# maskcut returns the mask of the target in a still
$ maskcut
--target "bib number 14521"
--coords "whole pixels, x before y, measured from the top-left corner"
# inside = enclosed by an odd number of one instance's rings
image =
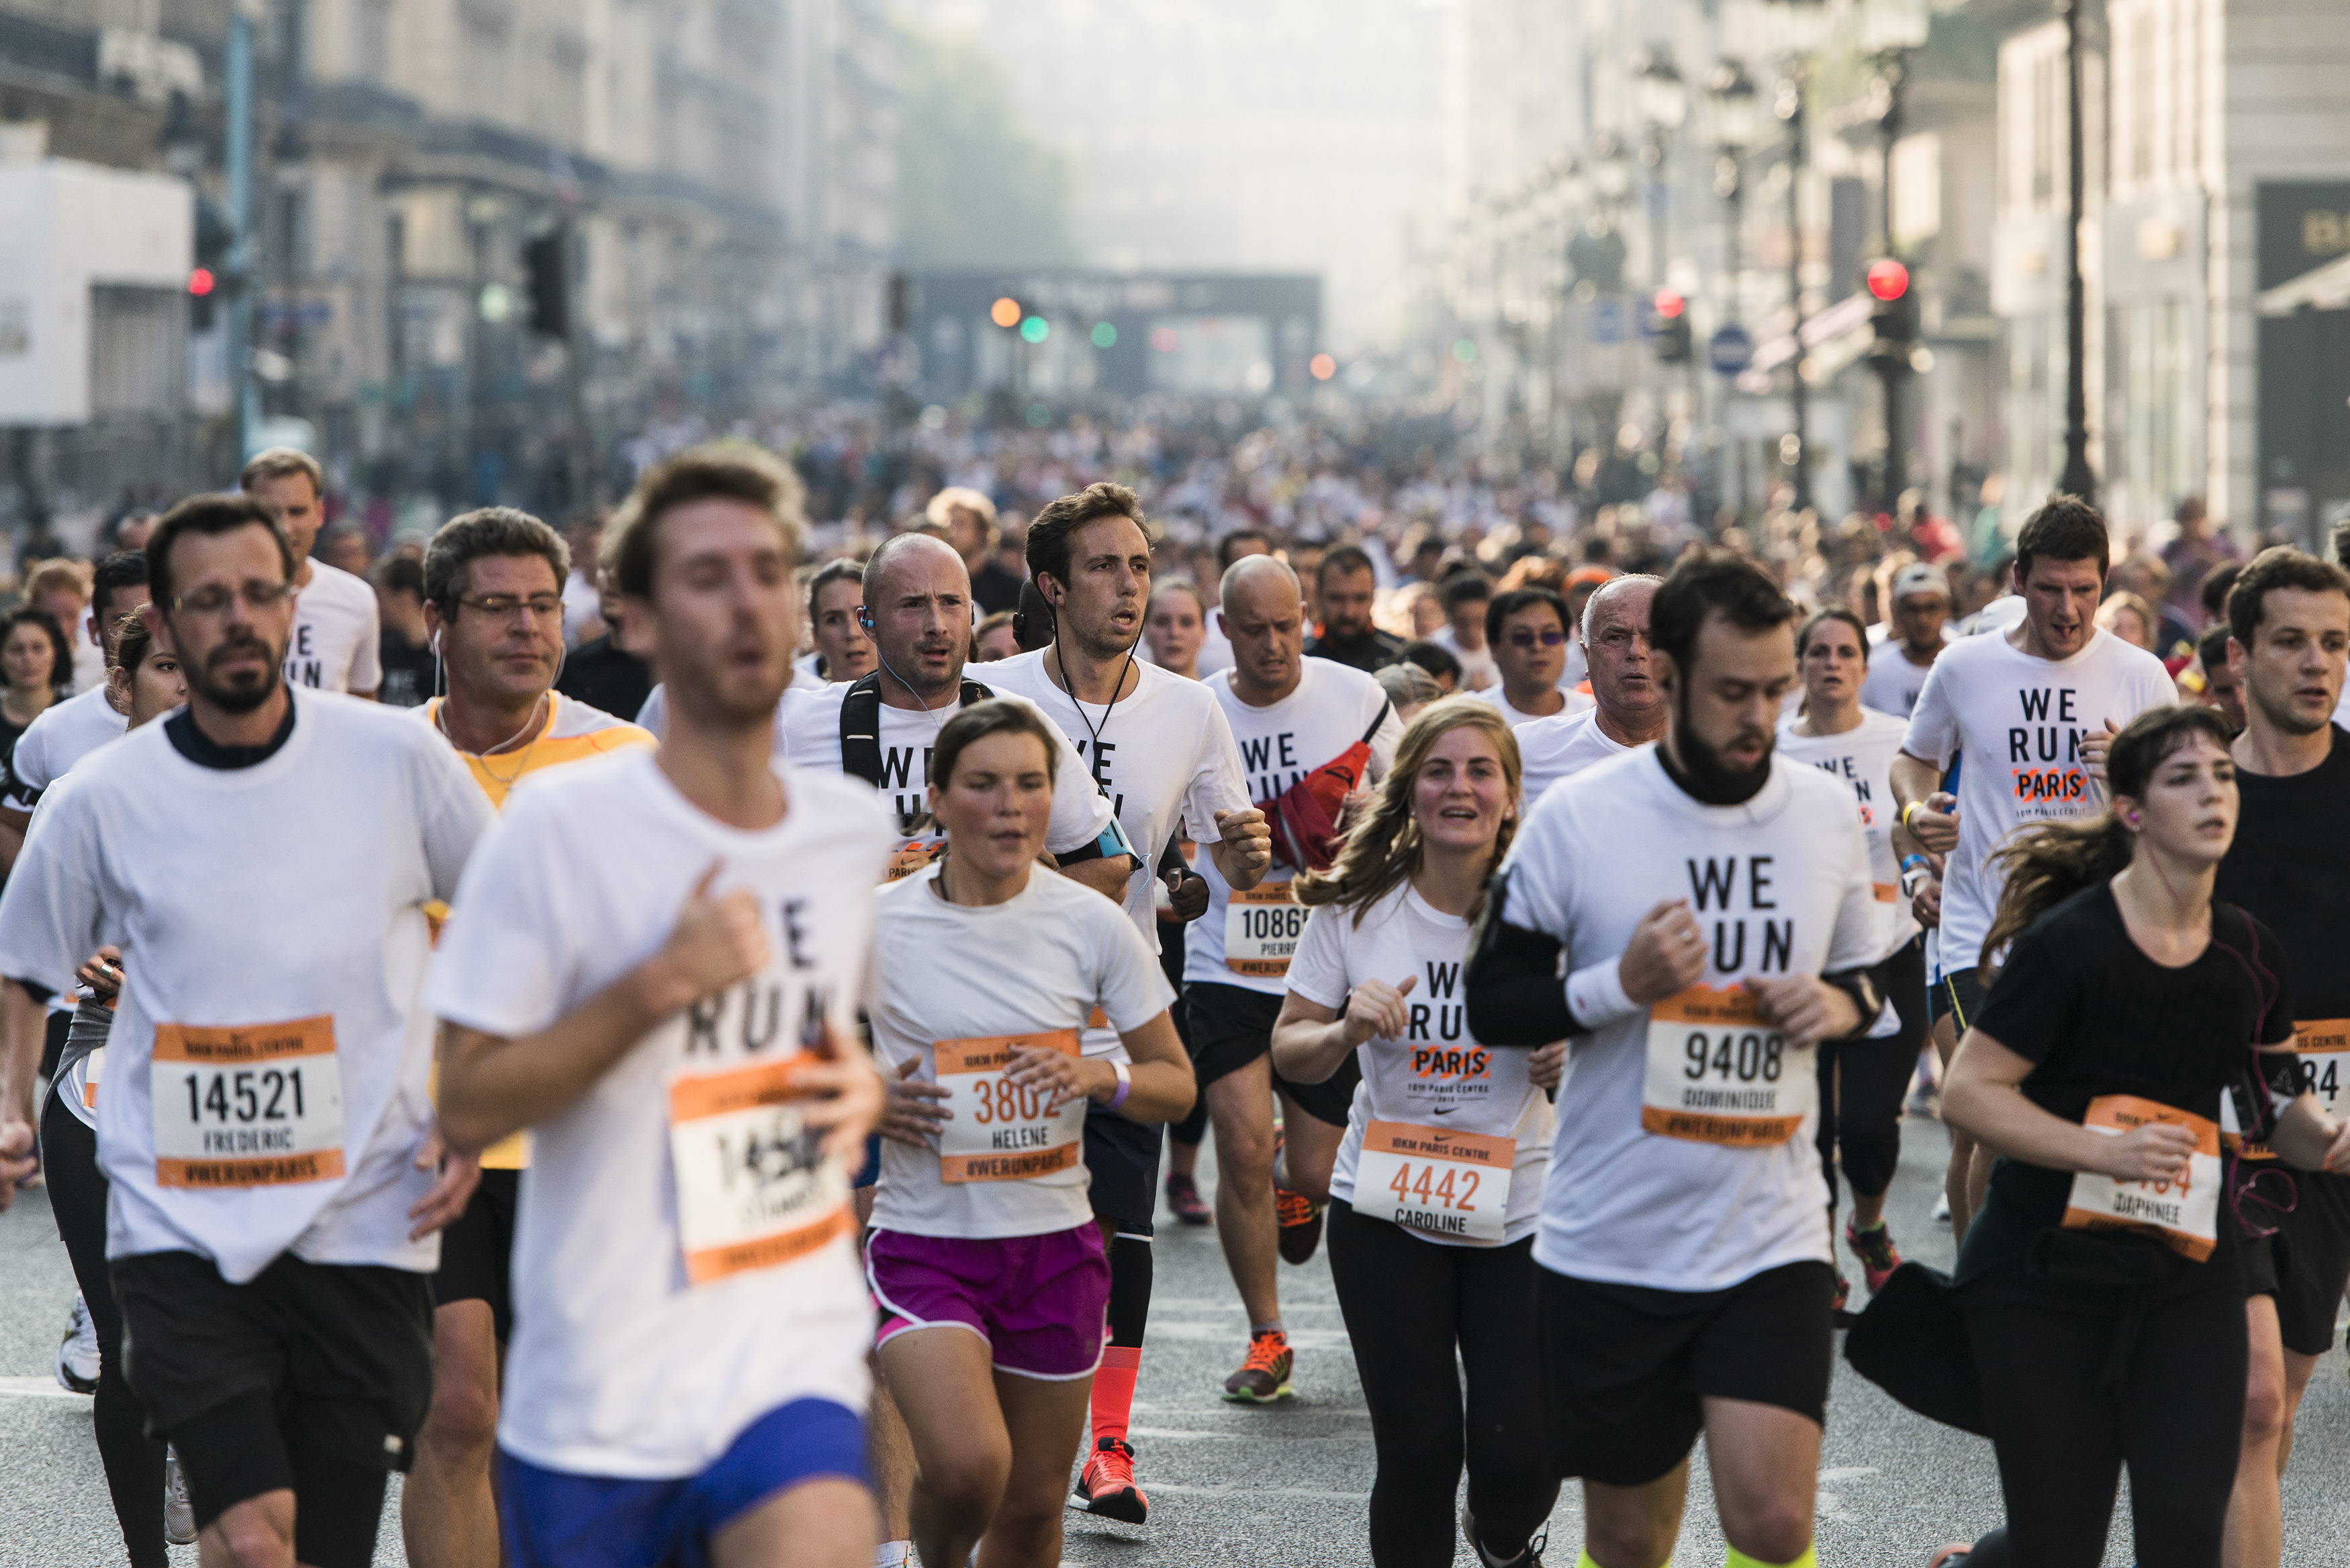
[[[228,1026],[157,1025],[150,1087],[158,1183],[162,1187],[238,1189],[328,1180],[345,1174],[342,1096],[332,1017],[324,1015],[282,1023]]]

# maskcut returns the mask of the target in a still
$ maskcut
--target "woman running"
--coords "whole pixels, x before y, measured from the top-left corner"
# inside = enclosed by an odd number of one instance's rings
[[[1899,1160],[1901,1105],[1928,1029],[1924,949],[1918,921],[1899,888],[1902,858],[1921,860],[1916,844],[1894,819],[1890,766],[1907,732],[1904,721],[1862,707],[1859,698],[1868,664],[1868,639],[1857,615],[1834,607],[1809,617],[1798,632],[1796,651],[1805,700],[1804,712],[1782,725],[1776,747],[1792,760],[1817,765],[1853,791],[1862,824],[1884,940],[1883,989],[1890,1004],[1864,1038],[1819,1045],[1819,1147],[1833,1233],[1840,1148],[1844,1177],[1853,1190],[1853,1211],[1845,1230],[1846,1244],[1860,1262],[1872,1295],[1902,1262],[1884,1221],[1885,1199]],[[1844,1306],[1850,1287],[1839,1270],[1836,1304]]]
[[[948,854],[881,894],[874,950],[888,956],[869,1011],[879,1055],[897,1075],[866,1258],[879,1307],[879,1364],[911,1438],[920,1469],[911,1498],[912,1537],[924,1563],[963,1564],[984,1536],[988,1568],[1052,1568],[1060,1559],[1063,1501],[1087,1419],[1090,1385],[1103,1349],[1110,1271],[1088,1197],[1082,1134],[1089,1098],[1145,1124],[1165,1123],[1191,1106],[1192,1070],[1166,1012],[1171,989],[1118,906],[1066,878],[1035,871],[1052,812],[1056,740],[1035,708],[991,700],[963,709],[938,733],[930,807],[948,835]],[[1079,1033],[1097,1006],[1118,1033],[1131,1064],[1080,1055]]]
[[[1943,1115],[1997,1157],[1986,1202],[1969,1231],[1955,1276],[2000,1468],[2008,1523],[1970,1549],[1968,1568],[2092,1568],[2103,1561],[2119,1473],[2128,1466],[2137,1563],[2144,1568],[2208,1568],[2217,1563],[2240,1446],[2248,1353],[2243,1276],[2231,1220],[2236,1181],[2222,1173],[2220,1131],[2232,1121],[2302,1168],[2350,1169],[2350,1135],[2306,1092],[2288,1100],[2271,1085],[2297,1083],[2289,1050],[2294,1032],[2281,943],[2254,919],[2211,898],[2216,871],[2232,839],[2239,801],[2225,722],[2214,709],[2168,706],[2145,712],[2114,739],[2106,763],[2113,807],[2096,818],[2032,827],[2002,851],[2007,883],[1982,952],[2013,947],[1952,1062]]]
[[[1191,680],[1198,680],[1197,660],[1205,638],[1206,604],[1197,586],[1177,577],[1159,582],[1153,587],[1149,601],[1144,630],[1151,661],[1170,672]]]
[[[1296,1083],[1323,1083],[1352,1054],[1362,1069],[1329,1188],[1328,1232],[1332,1272],[1373,1424],[1378,1471],[1368,1505],[1371,1556],[1379,1568],[1440,1568],[1454,1562],[1452,1508],[1465,1458],[1470,1487],[1462,1523],[1486,1568],[1539,1563],[1532,1536],[1548,1516],[1559,1489],[1545,1462],[1539,1386],[1526,1358],[1535,1338],[1533,1239],[1553,1127],[1544,1088],[1557,1085],[1564,1044],[1532,1052],[1488,1049],[1467,1033],[1460,979],[1488,879],[1516,828],[1520,773],[1517,746],[1503,712],[1476,698],[1456,697],[1431,705],[1407,727],[1373,810],[1348,836],[1330,869],[1298,877],[1295,896],[1310,909],[1271,1043],[1275,1071]],[[1465,1417],[1456,1355],[1468,1381]]]
[[[98,1338],[100,1371],[93,1399],[93,1424],[101,1461],[131,1568],[165,1568],[166,1563],[165,1448],[145,1435],[143,1410],[122,1376],[122,1322],[110,1286],[106,1252],[109,1182],[98,1166],[95,1108],[103,1082],[103,1045],[120,979],[120,951],[109,946],[88,960],[78,976],[89,993],[77,1010],[41,1114],[41,1143],[53,1213]],[[134,729],[185,702],[186,690],[176,658],[152,642],[142,620],[124,617],[108,680],[107,701]],[[181,1544],[194,1541],[192,1514],[182,1520]],[[72,786],[68,779],[52,787],[51,795]]]

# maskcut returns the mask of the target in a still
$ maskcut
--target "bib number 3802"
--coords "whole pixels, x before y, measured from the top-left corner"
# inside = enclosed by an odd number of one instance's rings
[[[795,1078],[805,1056],[677,1079],[671,1085],[671,1145],[676,1184],[681,1246],[687,1278],[699,1286],[744,1272],[772,1267],[807,1253],[850,1230],[847,1172],[820,1154],[821,1135],[805,1125]]]
[[[342,1095],[331,1014],[279,1023],[227,1026],[156,1025],[150,1087],[158,1185],[215,1189],[298,1184],[344,1176]]]
[[[1744,989],[1696,986],[1656,1003],[1649,1010],[1641,1126],[1651,1134],[1731,1147],[1769,1147],[1788,1141],[1816,1105],[1815,1047],[1794,1048],[1759,1016],[1756,999]]]
[[[1051,1090],[1015,1084],[1008,1077],[1013,1050],[1022,1047],[1050,1048],[1075,1058],[1080,1052],[1076,1031],[1062,1030],[1034,1034],[939,1041],[932,1046],[938,1084],[948,1091],[946,1107],[951,1114],[940,1133],[941,1180],[951,1184],[1025,1179],[1071,1168],[1079,1162],[1087,1101],[1082,1096],[1073,1096],[1050,1110]]]
[[[1228,899],[1224,931],[1226,965],[1234,973],[1255,977],[1276,978],[1284,977],[1305,924],[1307,911],[1292,899],[1289,881],[1264,882],[1250,889],[1231,891]]]

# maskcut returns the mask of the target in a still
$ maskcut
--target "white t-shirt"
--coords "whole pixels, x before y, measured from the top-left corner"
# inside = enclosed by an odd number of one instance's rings
[[[1896,817],[1890,775],[1893,758],[1899,752],[1907,727],[1902,720],[1887,713],[1863,710],[1861,723],[1854,729],[1827,736],[1804,736],[1788,725],[1779,728],[1774,743],[1779,753],[1793,761],[1812,764],[1845,784],[1853,794],[1868,853],[1872,888],[1884,935],[1880,959],[1905,946],[1920,929],[1909,900],[1899,894],[1899,864],[1890,838]]]
[[[920,1061],[914,1081],[938,1083],[935,1044],[1082,1030],[1097,1005],[1115,1032],[1131,1032],[1167,1010],[1174,992],[1131,923],[1092,889],[1038,868],[1020,893],[1000,906],[951,905],[937,892],[939,866],[884,888],[876,921],[877,964],[868,1012],[881,1068],[893,1075],[909,1061]],[[1045,1234],[1090,1223],[1089,1177],[1081,1158],[1048,1174],[1009,1179],[943,1180],[940,1153],[885,1139],[871,1223],[877,1228],[925,1236],[989,1238]],[[1072,1114],[1079,1129],[1086,1113],[1081,1102]]]
[[[211,1257],[230,1282],[244,1283],[286,1251],[310,1262],[376,1264],[426,1272],[438,1265],[438,1236],[410,1241],[407,1211],[433,1181],[411,1162],[434,1122],[428,1085],[433,1020],[416,1002],[430,950],[424,904],[448,898],[493,809],[450,746],[395,710],[296,688],[292,732],[276,754],[244,769],[213,769],[182,757],[160,721],[84,760],[55,809],[42,812],[0,901],[0,973],[55,984],[106,940],[120,945],[124,974],[99,1108],[99,1162],[109,1179],[109,1257],[183,1249]],[[250,1185],[209,1185],[238,1159],[285,1155],[302,1176]],[[209,1053],[218,1061],[255,1060],[250,1072],[200,1064]],[[159,1027],[178,1045],[157,1062]],[[338,1079],[339,1118],[321,1084]]]
[[[1507,700],[1504,688],[1498,683],[1468,694],[1500,710],[1514,732],[1541,722],[1572,718],[1594,709],[1596,701],[1591,695],[1562,687],[1558,688],[1565,700],[1563,707],[1554,713],[1537,714],[1518,709]]]
[[[1530,813],[1538,801],[1555,784],[1590,766],[1635,749],[1617,742],[1599,725],[1596,707],[1546,717],[1513,729],[1521,752],[1523,811]]]
[[[19,738],[7,763],[8,786],[0,805],[30,814],[42,790],[57,780],[89,753],[124,734],[128,719],[107,703],[103,684],[57,702],[38,714]]]
[[[2057,662],[2018,650],[2002,631],[1961,639],[1946,649],[1932,666],[1902,743],[1902,751],[1941,770],[1962,750],[1965,758],[1958,787],[1959,839],[1946,864],[1941,905],[1940,961],[1947,972],[1976,965],[2002,887],[1989,857],[2016,829],[2032,823],[2092,816],[2106,803],[2104,780],[2091,777],[2080,752],[2082,739],[2113,720],[2116,732],[2141,712],[2176,701],[2176,689],[2159,659],[2097,628],[2082,651]]]
[[[1762,790],[1742,806],[1711,806],[1694,800],[1670,780],[1652,745],[1584,772],[1545,795],[1511,846],[1501,919],[1562,941],[1571,997],[1579,994],[1578,971],[1620,958],[1638,922],[1660,898],[1686,896],[1709,945],[1702,986],[1721,990],[1753,979],[1846,971],[1876,961],[1880,938],[1863,842],[1848,794],[1816,770],[1777,757]],[[1591,1031],[1572,1038],[1534,1255],[1543,1267],[1577,1278],[1686,1292],[1724,1289],[1765,1270],[1800,1261],[1833,1261],[1815,1148],[1816,1106],[1780,1143],[1735,1147],[1646,1130],[1642,1115],[1650,1056],[1650,1009],[1578,1010]],[[1780,1081],[1801,1085],[1814,1080],[1815,1052],[1783,1051]]]
[[[426,992],[431,1012],[470,1028],[510,1038],[548,1028],[659,950],[706,867],[721,865],[713,892],[754,891],[772,951],[768,966],[751,980],[661,1023],[621,1056],[577,1103],[532,1128],[532,1163],[522,1179],[511,1265],[515,1319],[498,1435],[501,1446],[535,1464],[583,1475],[639,1479],[687,1477],[708,1468],[754,1420],[806,1396],[863,1408],[871,1325],[843,1171],[801,1162],[788,1129],[760,1158],[758,1199],[816,1193],[797,1252],[690,1281],[677,1148],[698,1147],[683,1130],[672,1137],[671,1108],[699,1082],[789,1064],[822,1018],[850,1040],[868,961],[874,893],[888,855],[889,826],[870,791],[820,771],[780,767],[788,813],[775,827],[749,832],[717,822],[681,795],[645,749],[532,774],[518,785],[459,888]],[[840,1203],[822,1204],[825,1184],[837,1185]]]
[[[583,639],[582,630],[587,621],[601,617],[601,597],[595,584],[581,571],[575,569],[566,579],[561,591],[565,639],[567,645],[575,646]]]
[[[1312,909],[1286,980],[1290,992],[1328,1009],[1341,1009],[1354,985],[1373,978],[1395,986],[1412,976],[1419,981],[1404,999],[1410,1017],[1403,1041],[1377,1037],[1356,1050],[1361,1073],[1330,1184],[1331,1194],[1367,1212],[1374,1205],[1356,1200],[1355,1183],[1367,1126],[1372,1121],[1414,1124],[1438,1130],[1510,1138],[1516,1144],[1503,1241],[1513,1243],[1534,1232],[1553,1127],[1549,1102],[1528,1079],[1529,1051],[1484,1047],[1469,1033],[1461,980],[1470,940],[1469,922],[1432,908],[1406,882],[1367,909],[1358,927],[1352,908],[1328,904]],[[1451,1245],[1462,1244],[1457,1238],[1414,1231],[1425,1240]]]
[[[1371,675],[1309,655],[1302,659],[1299,683],[1287,698],[1268,707],[1253,707],[1233,695],[1230,670],[1202,680],[1224,713],[1241,756],[1244,784],[1252,803],[1263,809],[1308,774],[1338,757],[1378,724],[1370,740],[1366,783],[1382,779],[1392,762],[1402,727],[1383,691]],[[1186,927],[1185,983],[1228,984],[1279,998],[1288,988],[1282,973],[1242,973],[1227,966],[1226,929],[1233,896],[1209,856],[1202,854],[1193,867],[1208,883],[1211,902],[1204,915]],[[1266,905],[1283,899],[1298,869],[1286,865],[1276,856],[1263,880],[1243,899],[1244,919],[1252,899]],[[1302,910],[1292,922],[1302,930]]]
[[[1428,640],[1446,649],[1458,660],[1462,670],[1457,690],[1472,692],[1500,685],[1500,674],[1489,647],[1482,646],[1474,650],[1463,649],[1453,628],[1449,623],[1437,630]]]
[[[1887,639],[1871,649],[1867,671],[1858,694],[1862,706],[1905,721],[1912,713],[1932,665],[1919,666],[1910,661],[1898,640]],[[1953,639],[1946,623],[1943,640],[1946,646]]]
[[[289,684],[341,692],[372,693],[381,684],[380,606],[374,591],[363,579],[323,561],[312,559],[312,580],[296,592],[294,627],[284,671]]]
[[[89,639],[79,618],[68,630],[73,652],[71,685],[74,691],[85,693],[102,690],[108,674],[105,649]]]

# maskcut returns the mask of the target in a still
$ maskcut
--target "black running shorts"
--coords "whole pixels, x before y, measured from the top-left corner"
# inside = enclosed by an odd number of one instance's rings
[[[432,1279],[436,1307],[473,1299],[486,1302],[493,1311],[497,1340],[503,1345],[512,1337],[511,1262],[520,1170],[509,1168],[485,1168],[463,1214],[442,1231],[441,1265]]]
[[[2323,1356],[2341,1341],[2336,1333],[2337,1309],[2350,1282],[2350,1178],[2324,1173],[2293,1170],[2298,1201],[2293,1210],[2277,1220],[2279,1249],[2277,1303],[2282,1343],[2287,1349],[2306,1356]]]
[[[1085,1120],[1084,1154],[1090,1178],[1089,1199],[1094,1214],[1112,1220],[1118,1232],[1147,1239],[1153,1235],[1155,1203],[1162,1129],[1158,1126],[1141,1126],[1096,1102],[1089,1104]]]
[[[1690,1453],[1703,1427],[1701,1398],[1710,1396],[1774,1405],[1823,1424],[1833,1365],[1834,1269],[1827,1263],[1805,1262],[1773,1268],[1721,1291],[1683,1293],[1576,1279],[1537,1269],[1537,1332],[1553,1473],[1617,1486],[1643,1485],[1666,1475]]]
[[[1947,1016],[1953,1017],[1957,1034],[1960,1036],[1972,1025],[1988,993],[1974,965],[1969,965],[1958,970],[1946,970],[1941,979],[1935,981],[1929,988],[1929,1012],[1933,1022]]]
[[[1280,1012],[1283,1000],[1241,987],[1195,981],[1185,987],[1184,999],[1190,1033],[1187,1041],[1201,1094],[1204,1096],[1209,1085],[1269,1054],[1271,1033]],[[1350,1054],[1329,1079],[1319,1085],[1299,1085],[1273,1073],[1273,1083],[1305,1112],[1332,1126],[1344,1127],[1360,1075],[1358,1062]]]

